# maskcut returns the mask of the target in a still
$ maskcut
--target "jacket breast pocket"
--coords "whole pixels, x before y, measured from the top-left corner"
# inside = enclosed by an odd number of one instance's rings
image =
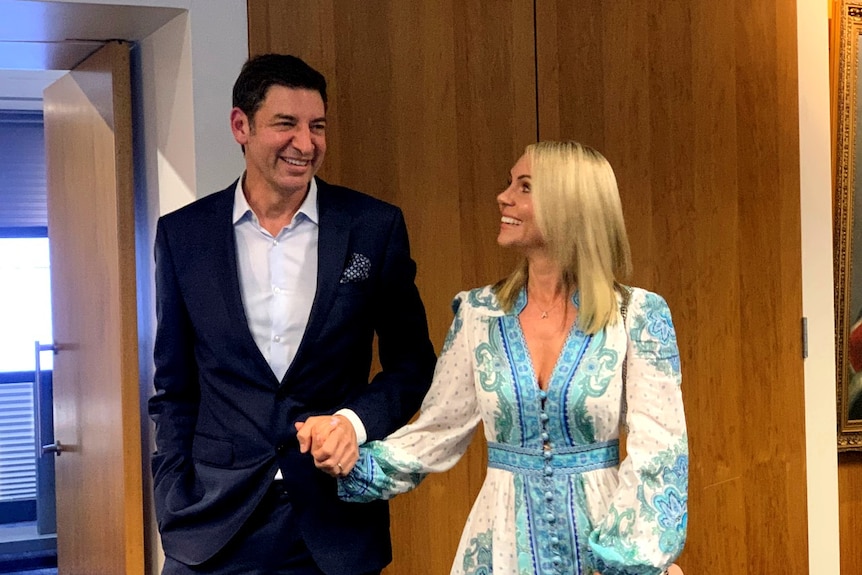
[[[217,467],[227,468],[233,465],[234,461],[234,450],[232,442],[221,440],[198,434],[194,438],[192,450],[192,455],[195,460],[205,464]]]

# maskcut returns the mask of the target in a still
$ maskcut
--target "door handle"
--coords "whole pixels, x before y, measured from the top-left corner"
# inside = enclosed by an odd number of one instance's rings
[[[56,454],[57,456],[61,455],[64,448],[60,441],[55,441],[54,443],[46,445],[41,445],[41,455],[46,455],[52,453]]]
[[[59,346],[52,344],[42,344],[38,341],[35,341],[35,361],[34,396],[34,433],[36,452],[37,458],[48,453],[53,452],[59,454],[62,448],[59,441],[49,445],[41,445],[42,426],[41,417],[42,378],[41,361],[40,356],[43,351],[51,351],[56,355],[59,350]],[[45,449],[53,446],[57,449]]]

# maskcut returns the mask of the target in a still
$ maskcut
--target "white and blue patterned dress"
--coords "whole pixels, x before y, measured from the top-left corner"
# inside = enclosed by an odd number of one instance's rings
[[[624,332],[622,319],[591,337],[573,326],[545,391],[539,389],[518,316],[527,304],[523,290],[510,314],[503,313],[490,287],[459,293],[453,304],[456,314],[439,359],[433,382],[418,419],[385,439],[361,446],[360,461],[348,477],[339,480],[339,497],[351,501],[387,499],[416,487],[427,473],[449,470],[465,452],[480,420],[484,423],[489,463],[486,478],[465,525],[451,575],[516,575],[549,574],[658,575],[681,553],[686,535],[688,457],[687,438],[680,387],[680,363],[675,332],[668,307],[659,295],[637,288],[632,290]],[[626,459],[619,461],[620,421],[627,422]],[[623,400],[622,361],[627,361],[626,410]]]

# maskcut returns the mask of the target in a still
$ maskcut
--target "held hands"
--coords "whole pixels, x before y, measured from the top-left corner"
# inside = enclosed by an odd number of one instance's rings
[[[296,422],[297,436],[301,453],[306,453],[310,451],[317,468],[330,475],[335,477],[348,475],[358,460],[359,452],[356,434],[352,424],[344,417],[339,415],[309,417],[305,422]]]

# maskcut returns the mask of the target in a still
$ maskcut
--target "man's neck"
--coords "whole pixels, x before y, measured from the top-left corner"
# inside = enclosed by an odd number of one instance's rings
[[[290,224],[308,194],[309,185],[303,189],[289,190],[277,190],[263,182],[250,181],[247,176],[243,178],[242,187],[243,193],[250,207],[257,217],[261,226],[275,237],[284,227]]]

